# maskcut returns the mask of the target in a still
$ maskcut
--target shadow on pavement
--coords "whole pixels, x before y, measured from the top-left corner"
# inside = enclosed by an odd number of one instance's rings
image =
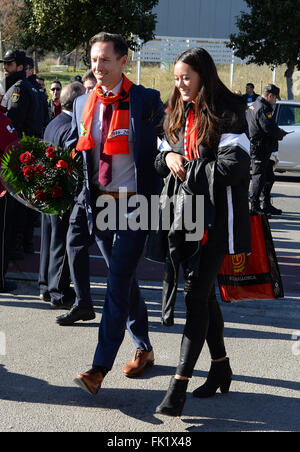
[[[299,406],[299,399],[259,393],[234,392],[234,381],[232,392],[226,395],[218,394],[214,397],[209,399],[194,399],[189,391],[187,400],[182,417],[182,421],[193,426],[187,426],[188,431],[249,431],[253,430],[274,431],[299,431],[300,425],[299,417],[294,416]],[[52,385],[45,380],[9,372],[0,364],[0,376],[1,384],[0,399],[29,403],[83,407],[110,410],[118,410],[133,418],[156,425],[162,424],[165,418],[154,414],[156,407],[164,397],[165,391],[155,390],[109,388],[104,384],[97,396],[91,396],[76,387],[64,387]],[[249,383],[260,383],[265,386],[269,384],[278,386],[282,384],[276,380],[260,379],[238,376],[234,379],[241,379]],[[299,389],[299,384],[285,381],[283,385],[293,389]],[[160,365],[153,369],[154,374],[160,373]],[[162,373],[170,372],[170,368],[163,366]],[[106,384],[109,385],[109,378]]]

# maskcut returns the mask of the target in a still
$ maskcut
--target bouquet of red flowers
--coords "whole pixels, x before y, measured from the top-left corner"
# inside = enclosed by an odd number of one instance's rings
[[[4,154],[1,164],[1,177],[3,184],[6,188],[14,197],[27,206],[46,214],[56,214],[61,216],[72,206],[75,196],[84,177],[83,167],[79,155],[74,156],[65,148],[57,148],[34,137],[28,137],[24,133],[22,139]]]

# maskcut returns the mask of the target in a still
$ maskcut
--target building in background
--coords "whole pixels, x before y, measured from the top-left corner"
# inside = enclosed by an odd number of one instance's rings
[[[244,0],[160,0],[158,5],[153,9],[157,16],[157,22],[155,32],[156,36],[205,38],[216,39],[229,39],[230,34],[238,31],[236,25],[236,17],[240,15],[241,11],[247,11],[247,6]]]
[[[133,60],[137,62],[137,83],[140,83],[142,62],[152,62],[161,63],[161,67],[168,67],[168,64],[173,63],[178,54],[188,48],[193,47],[202,47],[209,52],[216,64],[221,64],[230,65],[230,87],[233,88],[234,68],[234,64],[242,64],[245,62],[235,56],[233,50],[227,47],[229,40],[230,34],[237,32],[236,21],[241,12],[247,10],[247,4],[242,0],[160,0],[159,4],[153,10],[157,15],[157,22],[155,32],[155,39],[146,43],[138,42],[142,46],[139,51],[134,52]]]

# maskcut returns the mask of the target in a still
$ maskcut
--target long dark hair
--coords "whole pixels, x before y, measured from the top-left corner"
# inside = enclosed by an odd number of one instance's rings
[[[209,53],[204,48],[192,48],[185,51],[178,56],[175,63],[180,62],[188,64],[193,70],[199,74],[201,82],[201,86],[194,103],[196,123],[195,125],[198,129],[198,143],[206,146],[211,147],[218,143],[222,133],[242,133],[246,130],[245,105],[241,97],[233,93],[223,84],[218,75],[215,63]],[[174,86],[169,103],[169,109],[165,124],[165,130],[170,142],[174,144],[178,142],[179,138],[185,119],[186,102],[184,102],[178,89]]]

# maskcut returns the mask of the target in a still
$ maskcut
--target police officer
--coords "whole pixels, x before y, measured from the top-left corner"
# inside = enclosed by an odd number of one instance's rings
[[[273,185],[275,181],[275,176],[274,172],[277,164],[279,161],[278,154],[278,150],[272,153],[272,154],[267,165],[266,176],[266,181],[262,191],[262,207],[264,212],[267,216],[278,215],[282,215],[282,210],[275,207],[271,204],[271,192]]]
[[[8,50],[0,62],[3,62],[5,89],[5,93],[3,98],[1,104],[7,111],[7,115],[11,120],[12,124],[16,130],[20,139],[23,132],[29,136],[41,136],[40,126],[38,116],[38,99],[37,94],[32,90],[32,86],[26,78],[26,55],[24,51],[17,50]],[[14,260],[24,258],[24,254],[23,241],[26,230],[27,213],[28,209],[12,198],[8,196],[8,202],[13,204],[15,222],[11,226],[12,230],[12,234],[10,252],[10,258]],[[31,246],[30,252],[33,251]]]
[[[260,207],[260,197],[266,181],[267,171],[271,154],[278,148],[278,141],[283,139],[286,134],[284,130],[278,127],[273,117],[273,106],[279,96],[280,89],[273,84],[269,84],[264,89],[262,95],[258,97],[256,101],[248,109],[246,114],[248,123],[249,135],[251,146],[252,180],[250,191],[251,214],[267,213]]]
[[[0,180],[0,293],[9,292],[12,288],[5,280],[5,275],[8,265],[8,246],[9,240],[8,240],[10,231],[12,211],[8,202],[8,195]],[[3,153],[9,145],[16,141],[18,137],[16,132],[12,125],[10,120],[0,111],[0,162]]]
[[[3,62],[5,81],[5,93],[1,103],[1,105],[7,109],[7,115],[11,120],[13,125],[17,131],[19,137],[22,138],[22,132],[25,132],[28,136],[36,135],[38,128],[35,123],[35,120],[37,116],[38,102],[32,91],[32,87],[26,78],[25,66],[26,68],[26,57],[25,52],[17,50],[8,50],[0,62]]]

